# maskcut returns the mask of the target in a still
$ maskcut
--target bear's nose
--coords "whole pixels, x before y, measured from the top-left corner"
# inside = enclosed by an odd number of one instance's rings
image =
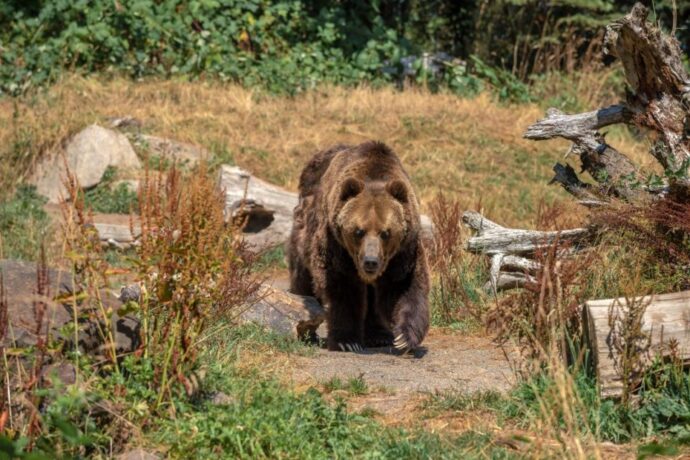
[[[378,269],[379,262],[377,257],[369,256],[365,256],[364,259],[364,268],[366,272],[374,272]]]

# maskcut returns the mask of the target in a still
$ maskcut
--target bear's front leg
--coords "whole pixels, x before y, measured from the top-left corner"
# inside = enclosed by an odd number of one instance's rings
[[[420,250],[415,268],[405,290],[395,302],[393,310],[393,323],[394,345],[397,349],[406,351],[417,347],[421,344],[429,329],[429,307],[428,303],[429,287],[429,279],[425,256]]]
[[[328,330],[327,348],[332,351],[344,351],[359,352],[363,350],[363,335],[366,312],[366,286],[358,280],[335,274],[329,274],[327,288],[329,305],[327,318]]]

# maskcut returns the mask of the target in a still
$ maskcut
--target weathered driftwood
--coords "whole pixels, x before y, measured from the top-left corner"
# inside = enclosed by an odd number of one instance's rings
[[[585,228],[581,228],[558,231],[541,231],[505,228],[491,221],[472,211],[463,213],[463,222],[477,231],[477,235],[470,238],[467,244],[467,249],[472,252],[483,253],[489,255],[504,254],[530,254],[540,249],[547,247],[557,240],[562,242],[567,241],[574,243],[588,239],[591,235],[591,231]],[[477,228],[476,222],[481,223]]]
[[[672,352],[690,366],[690,290],[678,293],[649,296],[631,299],[630,303],[624,298],[614,299],[592,300],[585,303],[583,307],[583,316],[588,339],[593,356],[602,397],[620,397],[627,385],[631,384],[629,375],[624,375],[624,369],[634,369],[637,373],[648,367],[656,356],[668,357]],[[631,308],[641,314],[638,332],[634,326],[625,328],[625,324],[629,322]],[[634,350],[634,363],[626,363],[623,350],[626,348]]]
[[[282,244],[288,240],[292,225],[293,211],[298,202],[298,194],[269,183],[254,176],[250,173],[238,167],[223,165],[221,169],[219,182],[226,195],[226,218],[240,222],[244,222],[244,236],[250,247],[259,250]],[[430,219],[426,216],[422,216],[422,226],[425,237],[430,237],[433,231]]]
[[[506,228],[484,217],[479,213],[472,211],[468,211],[463,214],[463,222],[478,233],[467,241],[467,248],[470,252],[481,253],[491,256],[490,279],[484,287],[487,292],[496,292],[502,290],[523,287],[528,283],[535,281],[534,276],[541,267],[539,263],[529,258],[538,251],[546,248],[555,242],[568,243],[573,249],[582,244],[587,244],[593,235],[589,229],[582,228],[559,231],[538,231]]]
[[[654,25],[646,20],[650,11],[638,2],[628,15],[607,27],[605,38],[605,53],[621,61],[631,91],[624,103],[581,114],[567,115],[555,109],[549,109],[544,118],[529,127],[523,136],[534,141],[561,137],[574,142],[570,151],[580,157],[583,172],[587,172],[598,183],[596,187],[581,181],[573,169],[568,166],[557,165],[552,183],[558,183],[588,206],[604,204],[611,197],[635,202],[654,198],[658,194],[681,187],[680,195],[690,197],[690,182],[682,179],[672,179],[670,186],[654,190],[640,186],[644,181],[644,176],[628,157],[608,144],[598,130],[611,124],[624,123],[655,130],[659,135],[650,152],[663,168],[677,171],[690,156],[690,136],[686,130],[690,97],[690,80],[682,62],[679,44],[675,38],[665,35]]]
[[[622,63],[626,79],[632,90],[628,97],[627,105],[633,113],[633,119],[636,124],[649,128],[661,134],[666,151],[657,157],[664,167],[676,170],[690,157],[690,141],[685,123],[688,113],[687,105],[690,92],[690,80],[682,59],[683,54],[676,38],[665,34],[647,20],[649,10],[638,2],[628,15],[607,27],[604,42],[604,50],[608,55],[619,59]]]

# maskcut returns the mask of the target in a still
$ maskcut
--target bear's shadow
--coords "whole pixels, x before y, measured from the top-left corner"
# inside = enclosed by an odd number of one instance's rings
[[[424,357],[428,352],[428,348],[421,346],[413,350],[404,352],[393,347],[389,346],[387,347],[366,348],[361,354],[381,354],[394,356],[398,356],[406,358],[420,359]]]
[[[349,353],[351,354],[360,355],[384,355],[397,356],[406,358],[421,359],[428,353],[428,348],[424,346],[420,346],[414,350],[404,352],[391,346],[385,347],[369,347],[360,352]],[[320,347],[326,349],[325,343],[321,343]],[[343,353],[345,352],[335,351],[332,353]]]

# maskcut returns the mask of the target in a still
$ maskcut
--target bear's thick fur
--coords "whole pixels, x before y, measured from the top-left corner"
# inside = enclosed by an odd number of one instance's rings
[[[429,277],[425,253],[421,243],[419,205],[408,176],[394,152],[381,142],[367,142],[356,146],[338,145],[316,154],[302,171],[299,188],[300,196],[295,212],[288,253],[292,293],[315,296],[321,303],[328,305],[328,349],[333,350],[356,351],[365,346],[395,346],[400,349],[413,349],[421,343],[428,331],[429,319],[428,299]]]

